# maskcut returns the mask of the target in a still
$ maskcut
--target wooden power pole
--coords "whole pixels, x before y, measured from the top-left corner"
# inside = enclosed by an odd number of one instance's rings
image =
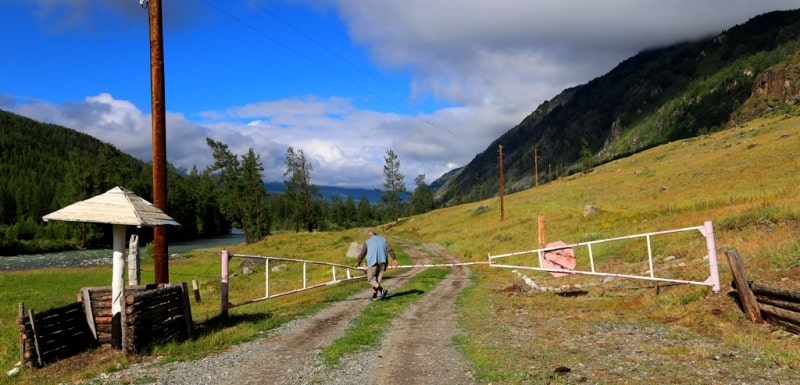
[[[539,180],[538,173],[538,153],[536,148],[534,148],[534,158],[535,178],[535,185],[537,188],[539,184],[538,181]]]
[[[502,145],[498,145],[499,161],[499,184],[500,206],[500,211],[501,216],[500,218],[502,222],[504,219],[504,187],[503,164],[503,156],[502,149],[503,149]]]
[[[152,126],[152,152],[153,162],[152,166],[153,182],[153,204],[163,211],[167,212],[166,151],[165,94],[163,41],[162,26],[162,7],[161,0],[145,0],[148,4],[151,69],[151,104]],[[154,226],[154,266],[155,284],[169,283],[168,256],[166,226]]]

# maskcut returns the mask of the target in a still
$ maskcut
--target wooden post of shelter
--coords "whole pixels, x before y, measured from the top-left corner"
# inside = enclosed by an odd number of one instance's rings
[[[135,285],[139,285],[139,279],[141,268],[140,260],[139,256],[138,235],[132,234],[129,242],[128,249],[127,263],[128,271],[128,285],[134,286]]]
[[[744,313],[751,322],[760,323],[764,322],[760,311],[758,303],[747,281],[740,255],[737,249],[733,248],[727,248],[724,252],[727,258],[732,271],[735,284]]]
[[[111,309],[112,315],[112,346],[119,349],[122,348],[123,333],[122,330],[122,314],[123,307],[122,303],[124,294],[124,277],[125,267],[124,248],[125,225],[114,224],[112,228],[113,234],[112,274],[112,305]]]

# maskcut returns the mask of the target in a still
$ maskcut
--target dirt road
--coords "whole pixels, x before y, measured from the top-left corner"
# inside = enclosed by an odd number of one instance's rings
[[[459,333],[456,324],[455,299],[459,292],[469,284],[469,270],[463,266],[451,267],[450,272],[435,289],[413,304],[399,317],[392,322],[384,338],[378,351],[361,352],[342,360],[342,367],[337,371],[326,375],[324,383],[347,384],[470,384],[475,383],[471,368],[453,343],[453,338]],[[405,251],[416,261],[429,261],[432,255],[438,259],[437,263],[448,263],[457,262],[456,258],[439,245],[425,244],[420,247],[403,245]]]
[[[271,384],[375,384],[396,383],[409,384],[474,383],[470,366],[453,344],[453,338],[458,332],[455,315],[455,300],[457,295],[469,282],[467,267],[454,267],[435,289],[414,303],[389,327],[378,351],[361,352],[344,358],[336,368],[326,368],[318,355],[324,348],[346,333],[351,320],[366,306],[370,305],[371,289],[367,289],[348,299],[334,304],[312,316],[296,320],[281,326],[264,338],[236,346],[223,353],[195,361],[173,363],[166,365],[134,365],[124,370],[106,375],[99,379],[104,384],[136,383],[141,384]],[[432,244],[417,245],[401,244],[416,264],[429,264],[433,261],[453,262],[457,260],[440,246]],[[387,287],[402,290],[403,284],[422,269],[414,268],[385,281]]]

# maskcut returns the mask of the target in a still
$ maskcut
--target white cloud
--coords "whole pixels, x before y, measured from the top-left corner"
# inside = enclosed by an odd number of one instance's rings
[[[427,113],[379,112],[358,108],[353,96],[334,92],[248,100],[209,111],[171,111],[167,114],[168,160],[177,166],[189,169],[193,164],[202,169],[212,161],[205,137],[226,143],[234,153],[243,154],[251,147],[261,156],[267,180],[282,180],[287,146],[303,150],[314,167],[314,183],[376,188],[381,186],[383,157],[389,148],[397,152],[409,186],[417,174],[426,174],[428,183],[454,167],[463,166],[492,141],[517,124],[541,103],[567,88],[606,73],[623,60],[644,49],[714,34],[766,11],[797,8],[796,1],[706,0],[566,0],[562,1],[502,0],[491,2],[483,0],[390,0],[372,1],[350,0],[285,0],[319,12],[336,11],[355,44],[365,47],[380,71],[408,74],[409,102],[433,98],[444,106]],[[102,92],[78,102],[53,103],[0,96],[3,109],[86,132],[148,162],[151,156],[150,116],[132,103]],[[38,0],[37,16],[45,22],[59,15],[70,16],[61,23],[99,21],[98,13],[117,13],[125,21],[141,16],[142,10],[129,6],[128,0],[116,0],[101,4],[93,0],[73,2]],[[191,27],[198,12],[210,9],[183,0],[165,3],[165,8],[187,6],[187,13],[168,8],[163,12],[181,28]],[[182,87],[170,82],[176,91]]]

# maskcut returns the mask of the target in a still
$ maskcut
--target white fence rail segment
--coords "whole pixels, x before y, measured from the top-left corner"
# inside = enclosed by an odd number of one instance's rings
[[[425,268],[432,267],[451,267],[458,266],[481,265],[488,265],[491,263],[488,261],[478,261],[476,262],[464,262],[452,263],[430,264],[425,264],[403,265],[399,265],[395,267],[389,267],[390,269],[399,268],[414,268],[421,267]]]
[[[221,257],[222,282],[221,287],[222,292],[221,299],[221,307],[223,315],[227,314],[227,310],[231,308],[304,291],[317,288],[358,279],[364,279],[363,275],[354,276],[350,271],[353,270],[364,271],[364,269],[346,265],[328,262],[255,255],[251,255],[229,254],[227,250],[223,250]],[[229,260],[234,257],[249,259],[260,259],[264,261],[265,271],[264,287],[265,293],[263,297],[255,298],[236,303],[231,303],[229,299],[229,284],[228,280],[229,272]],[[302,264],[302,280],[300,283],[300,287],[276,293],[270,293],[270,274],[274,273],[270,269],[270,261],[297,263]],[[309,265],[318,266],[329,266],[331,269],[330,274],[331,280],[320,283],[309,284],[308,271]],[[337,268],[344,271],[344,278],[338,278],[337,276]]]
[[[589,275],[615,277],[696,285],[711,286],[715,294],[720,292],[720,283],[715,242],[712,223],[707,220],[703,226],[692,227],[654,232],[583,242],[568,245],[564,244],[536,249],[493,255],[489,252],[487,261],[402,265],[393,268],[414,268],[447,267],[477,265],[487,265],[491,267],[541,271],[553,273]],[[352,270],[365,272],[365,268],[327,262],[255,255],[239,255],[229,254],[227,250],[221,250],[221,307],[223,315],[227,315],[229,309],[235,307],[335,284],[364,278],[363,273],[353,277]],[[653,237],[679,233],[685,233],[698,231],[704,236],[708,262],[708,277],[703,281],[671,277],[657,276],[657,270],[654,262]],[[621,272],[608,272],[598,271],[595,258],[596,245],[642,239],[646,241],[647,258],[646,263],[648,268],[647,272],[640,274],[632,274]],[[229,301],[229,262],[232,257],[251,259],[260,259],[264,261],[264,296],[243,301],[235,304]],[[297,287],[277,293],[270,293],[270,275],[274,273],[269,266],[272,261],[302,264],[302,279]],[[584,247],[588,261],[581,261],[582,266],[589,265],[587,270],[546,267],[544,263],[546,253],[561,250],[572,250]],[[501,260],[533,254],[537,256],[538,266],[497,263]],[[309,266],[330,266],[330,280],[320,282],[320,272],[315,270],[315,279],[309,279],[308,272]],[[345,271],[342,279],[337,274],[337,269]],[[580,255],[572,255],[577,260]]]
[[[703,226],[692,227],[654,232],[592,241],[577,243],[569,245],[562,245],[496,255],[488,254],[489,263],[491,267],[522,269],[559,273],[607,276],[668,282],[675,283],[711,286],[715,293],[720,292],[720,285],[717,259],[712,222],[706,221]],[[663,277],[657,277],[654,267],[652,237],[662,235],[691,231],[699,231],[705,237],[709,267],[709,277],[704,281],[688,280]],[[626,274],[609,272],[601,272],[596,269],[593,245],[644,238],[647,243],[647,261],[649,268],[647,275]],[[543,262],[545,252],[579,248],[584,246],[588,252],[589,271],[545,267]],[[494,261],[527,254],[538,254],[538,266],[525,266],[506,264],[501,264]]]

